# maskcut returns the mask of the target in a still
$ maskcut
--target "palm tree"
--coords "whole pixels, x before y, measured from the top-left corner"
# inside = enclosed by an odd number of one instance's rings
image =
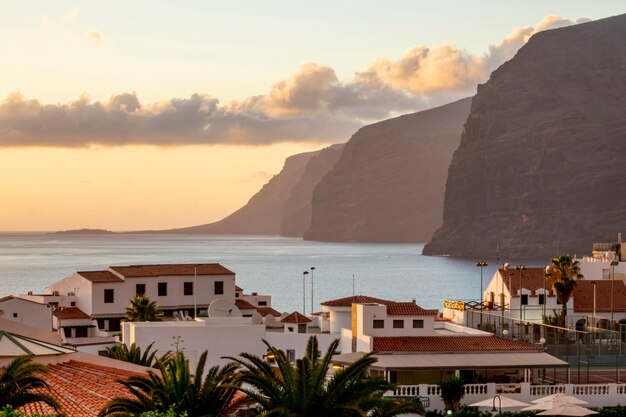
[[[241,353],[239,358],[228,358],[240,365],[240,370],[235,379],[243,386],[238,389],[255,401],[260,408],[262,416],[307,417],[312,416],[341,417],[362,416],[377,408],[383,409],[391,400],[383,399],[382,394],[393,388],[392,384],[381,378],[366,378],[369,367],[378,360],[370,352],[353,363],[335,372],[333,376],[327,379],[332,363],[332,359],[338,346],[339,340],[332,342],[324,356],[320,354],[317,337],[313,336],[308,341],[304,357],[296,361],[295,366],[289,361],[285,352],[264,341],[268,349],[268,356],[273,354],[276,368],[261,357],[246,353]]]
[[[100,412],[98,416],[124,416],[130,414],[139,414],[151,411],[165,413],[170,409],[177,413],[186,413],[188,417],[211,416],[224,416],[230,414],[237,403],[234,399],[237,392],[238,385],[233,379],[236,365],[231,363],[222,367],[216,366],[209,369],[207,375],[203,378],[207,355],[206,351],[201,355],[197,365],[195,374],[190,373],[189,364],[183,352],[179,350],[168,362],[157,361],[158,372],[149,371],[147,376],[132,376],[124,381],[118,381],[128,389],[132,397],[117,397],[110,400]]]
[[[576,284],[577,280],[585,279],[581,273],[579,262],[570,257],[570,255],[561,254],[561,255],[551,260],[551,264],[546,269],[546,275],[550,280],[553,289],[556,293],[558,299],[562,306],[562,311],[559,325],[565,328],[567,311],[567,303]]]
[[[449,380],[443,381],[438,384],[441,390],[441,399],[443,400],[445,408],[454,412],[458,410],[461,400],[465,394],[465,384],[462,378],[456,376],[452,376]]]
[[[130,301],[130,307],[126,308],[126,313],[125,317],[126,321],[161,321],[163,318],[163,312],[159,310],[157,304],[144,295],[137,295],[132,299]]]
[[[110,358],[148,367],[157,367],[157,361],[165,362],[171,357],[171,352],[167,352],[159,358],[156,357],[157,350],[151,351],[154,342],[148,345],[142,354],[141,348],[133,343],[131,344],[130,348],[125,344],[120,344],[107,348],[105,355]]]
[[[47,367],[39,363],[32,361],[29,356],[19,356],[10,362],[4,369],[0,369],[0,409],[9,406],[14,408],[18,408],[30,403],[41,402],[48,404],[55,410],[59,411],[59,403],[41,389],[50,390],[50,388],[46,382],[41,376],[47,374],[49,371]]]

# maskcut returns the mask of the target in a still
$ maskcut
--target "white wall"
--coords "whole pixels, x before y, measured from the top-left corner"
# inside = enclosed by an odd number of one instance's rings
[[[179,338],[179,349],[183,349],[190,362],[190,366],[194,369],[201,353],[208,349],[207,365],[205,369],[215,365],[224,365],[229,361],[221,358],[225,356],[238,356],[242,351],[261,356],[267,352],[262,340],[265,336],[265,329],[263,325],[254,325],[249,318],[231,318],[204,318],[193,321],[178,321],[127,323],[123,323],[123,343],[129,345],[134,343],[144,349],[154,341],[153,349],[158,349],[160,354],[175,350],[175,341]]]
[[[295,350],[295,358],[298,359],[303,357],[305,353],[307,344],[309,339],[312,335],[310,334],[289,334],[273,332],[267,332],[265,338],[271,345],[279,348],[282,350]],[[317,338],[319,347],[323,356],[333,340],[340,338],[337,335],[325,334],[314,334]]]
[[[87,314],[92,315],[92,282],[86,279],[77,273],[73,273],[67,277],[53,284],[46,288],[46,294],[53,294],[54,291],[58,291],[60,297],[66,296],[70,293],[74,293],[74,298],[68,297],[67,299],[63,298],[56,300],[46,296],[46,302],[54,301],[58,302],[59,306],[70,307],[70,301],[76,301],[76,306]]]
[[[3,313],[2,317],[9,320],[22,324],[50,331],[52,330],[52,318],[51,309],[49,306],[22,299],[17,297],[0,303],[0,309]]]
[[[351,318],[352,312],[351,307],[334,307],[322,306],[322,311],[330,311],[330,325],[329,332],[335,334],[340,334],[342,328],[347,328],[351,329]]]
[[[423,336],[434,335],[434,316],[387,316],[387,309],[386,305],[356,304],[357,324],[357,336],[366,335],[375,337],[394,336]],[[384,320],[384,328],[374,328],[373,325],[374,320]],[[413,328],[413,320],[422,320],[423,328]],[[393,328],[394,321],[403,321],[404,328]]]

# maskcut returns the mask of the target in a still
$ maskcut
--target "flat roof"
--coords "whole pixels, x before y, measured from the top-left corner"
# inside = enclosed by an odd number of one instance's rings
[[[421,354],[379,354],[373,355],[379,360],[370,368],[389,370],[419,370],[460,369],[492,369],[515,368],[562,368],[569,367],[568,363],[550,355],[544,352],[490,352],[488,353],[455,353],[435,354],[431,353]],[[340,364],[349,364],[361,358],[366,353],[356,352],[334,356],[333,362]]]

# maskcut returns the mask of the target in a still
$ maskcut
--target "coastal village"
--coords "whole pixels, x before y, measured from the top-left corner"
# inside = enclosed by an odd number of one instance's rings
[[[563,292],[555,290],[564,278],[553,270],[562,256],[553,260],[551,267],[537,268],[503,263],[481,286],[480,300],[444,300],[441,310],[423,309],[413,301],[379,299],[376,294],[352,295],[322,302],[315,311],[280,312],[280,306],[273,306],[271,295],[247,293],[236,284],[236,273],[217,263],[111,266],[100,270],[78,271],[48,286],[43,294],[8,295],[0,299],[0,367],[25,354],[48,369],[45,380],[65,416],[98,415],[115,396],[127,397],[130,393],[118,380],[147,373],[149,368],[107,357],[117,346],[161,353],[182,352],[192,370],[201,362],[208,367],[228,365],[232,358],[246,352],[276,367],[276,352],[283,352],[285,362],[295,365],[304,358],[313,335],[321,353],[333,347],[331,368],[327,377],[370,356],[375,359],[367,371],[368,378],[382,378],[391,385],[384,397],[417,401],[426,409],[445,410],[451,408],[442,398],[442,382],[459,379],[463,381],[462,405],[508,399],[527,405],[544,396],[569,395],[594,408],[615,406],[626,401],[625,354],[626,320],[625,249],[619,236],[617,243],[595,243],[591,255],[569,260],[560,273],[566,273],[573,282],[568,302],[562,304]],[[159,313],[158,318],[129,319],[129,311],[142,311],[140,304],[151,304]],[[40,401],[23,407],[29,413],[47,413],[55,411]],[[247,402],[244,411],[253,407]]]
[[[626,111],[626,16],[618,5],[523,4],[523,10],[479,2],[461,5],[317,3],[207,2],[144,4],[140,2],[83,2],[64,12],[55,1],[36,6],[11,1],[1,30],[7,42],[2,76],[8,96],[0,104],[2,188],[0,252],[3,292],[0,296],[0,417],[361,417],[626,416],[626,246],[620,233],[626,226]],[[353,266],[375,270],[359,293],[338,278]],[[335,261],[334,278],[321,283],[322,259]],[[486,33],[507,27],[509,34],[486,43]],[[249,253],[241,242],[262,236]],[[393,244],[405,248],[401,258],[387,249]],[[280,73],[265,93],[261,84]],[[74,227],[95,222],[107,229]],[[560,6],[576,16],[555,15]],[[243,285],[253,272],[255,285]]]

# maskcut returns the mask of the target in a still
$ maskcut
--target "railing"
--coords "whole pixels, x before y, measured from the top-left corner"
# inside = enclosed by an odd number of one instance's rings
[[[521,393],[521,384],[496,384],[496,393],[499,394]]]
[[[467,384],[464,386],[465,390],[465,394],[468,395],[478,395],[487,394],[488,390],[488,385],[486,384]]]
[[[419,396],[420,389],[420,385],[402,385],[397,387],[397,388],[393,390],[393,396],[398,396],[402,397],[409,396]]]
[[[540,397],[551,395],[559,393],[565,393],[565,385],[530,385],[530,395]]]
[[[602,384],[595,384],[591,385],[573,385],[573,395],[605,395],[609,394],[609,386]]]

